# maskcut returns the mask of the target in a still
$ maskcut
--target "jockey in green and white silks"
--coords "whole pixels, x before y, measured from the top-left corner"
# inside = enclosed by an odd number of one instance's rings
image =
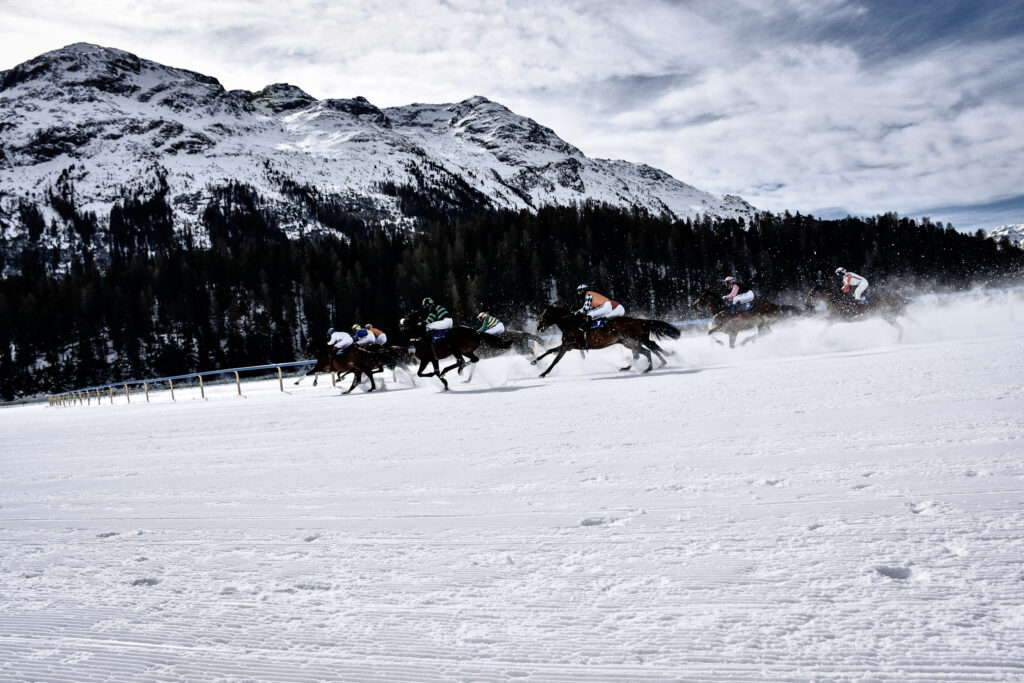
[[[501,335],[505,330],[503,323],[497,318],[485,312],[480,312],[477,317],[481,321],[481,325],[476,331],[481,334],[486,333],[497,337]]]
[[[425,330],[429,332],[451,329],[453,325],[453,321],[448,311],[442,306],[434,302],[432,298],[427,297],[422,300],[422,306],[427,315],[424,319],[425,326]]]

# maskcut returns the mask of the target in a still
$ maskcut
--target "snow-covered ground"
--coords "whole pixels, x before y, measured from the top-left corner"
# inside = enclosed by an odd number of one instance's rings
[[[1023,680],[1024,665],[1024,296],[1012,307],[1005,298],[937,307],[917,304],[902,345],[883,322],[836,326],[820,337],[820,321],[799,322],[738,351],[712,346],[704,336],[679,340],[669,367],[645,376],[615,372],[623,357],[615,350],[568,356],[546,381],[518,357],[483,361],[470,385],[388,382],[387,391],[342,396],[326,382],[278,391],[276,381],[208,388],[205,402],[196,390],[154,394],[151,401],[57,408],[29,406],[0,411],[0,679],[59,681],[273,680],[534,681],[730,680]]]

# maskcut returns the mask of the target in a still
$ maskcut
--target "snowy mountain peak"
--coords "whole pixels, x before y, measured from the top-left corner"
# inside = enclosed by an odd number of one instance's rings
[[[1005,236],[1011,243],[1024,248],[1024,223],[1008,224],[999,226],[989,231],[988,234],[990,238],[998,240]]]
[[[285,83],[270,84],[252,96],[252,102],[257,106],[270,112],[277,113],[306,107],[318,101],[301,89],[296,86]]]
[[[295,203],[294,187],[308,188],[341,204],[358,219],[401,224],[409,220],[395,188],[407,187],[453,209],[468,205],[519,210],[596,201],[684,218],[701,214],[737,218],[751,215],[755,209],[741,199],[703,192],[647,165],[591,158],[540,123],[479,95],[454,103],[379,108],[363,97],[318,100],[294,84],[274,83],[256,92],[225,89],[216,78],[143,59],[124,51],[81,42],[39,56],[0,74],[0,236],[16,242],[30,234],[21,208],[26,200],[38,203],[55,243],[74,242],[68,217],[50,206],[59,178],[61,191],[73,194],[75,208],[94,213],[101,226],[116,202],[160,189],[174,208],[175,229],[203,240],[203,214],[216,188],[237,182],[251,187],[278,217],[289,235],[330,229]]]

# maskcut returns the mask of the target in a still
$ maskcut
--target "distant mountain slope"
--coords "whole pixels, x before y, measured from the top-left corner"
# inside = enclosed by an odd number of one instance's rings
[[[999,226],[987,232],[990,238],[998,240],[1005,236],[1009,239],[1010,242],[1020,247],[1024,247],[1024,223],[1008,224]]]
[[[224,89],[215,78],[145,60],[124,51],[80,43],[47,53],[0,74],[0,236],[9,244],[34,238],[56,244],[74,240],[68,212],[93,213],[101,230],[116,202],[161,193],[172,209],[174,230],[202,243],[209,238],[202,219],[214,189],[234,182],[252,187],[288,236],[332,229],[314,215],[297,207],[296,195],[314,193],[364,221],[402,225],[411,216],[398,188],[409,187],[455,209],[467,205],[530,210],[549,204],[564,205],[592,200],[674,216],[745,217],[755,210],[739,197],[703,192],[647,165],[589,158],[547,128],[481,96],[453,104],[419,104],[381,109],[362,98],[318,100],[293,85],[273,84],[258,92]],[[35,236],[32,223],[48,226]]]

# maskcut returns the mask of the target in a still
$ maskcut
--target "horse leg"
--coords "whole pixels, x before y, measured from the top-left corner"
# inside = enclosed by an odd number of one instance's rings
[[[475,368],[475,365],[471,365],[469,371],[469,373],[468,378],[463,381],[464,384],[467,384],[471,382]]]
[[[438,368],[436,361],[433,361],[435,372],[431,373],[424,374],[423,372],[426,367],[431,361],[425,360],[421,360],[417,375],[421,377],[427,377],[434,376]]]
[[[367,392],[371,392],[376,390],[375,382],[372,371],[368,375],[370,383],[370,388]],[[382,377],[382,385],[383,383],[384,379]]]
[[[551,354],[559,351],[562,349],[562,345],[559,345],[548,350],[531,361],[531,365],[537,365],[540,360]]]
[[[652,340],[648,339],[641,342],[641,343],[657,356],[660,362],[660,367],[664,367],[667,363],[666,358],[661,354],[665,351],[659,345]]]
[[[540,378],[544,378],[562,358],[565,354],[567,350],[562,347],[558,347],[559,351],[555,359],[547,369],[540,374]]]
[[[891,325],[897,328],[898,332],[897,343],[902,342],[903,327],[894,316],[883,316],[884,320]]]
[[[360,382],[362,378],[362,374],[360,370],[355,370],[353,374],[353,380],[351,385],[347,391],[343,392],[345,394],[350,394],[354,389]],[[371,377],[372,380],[372,374]]]

